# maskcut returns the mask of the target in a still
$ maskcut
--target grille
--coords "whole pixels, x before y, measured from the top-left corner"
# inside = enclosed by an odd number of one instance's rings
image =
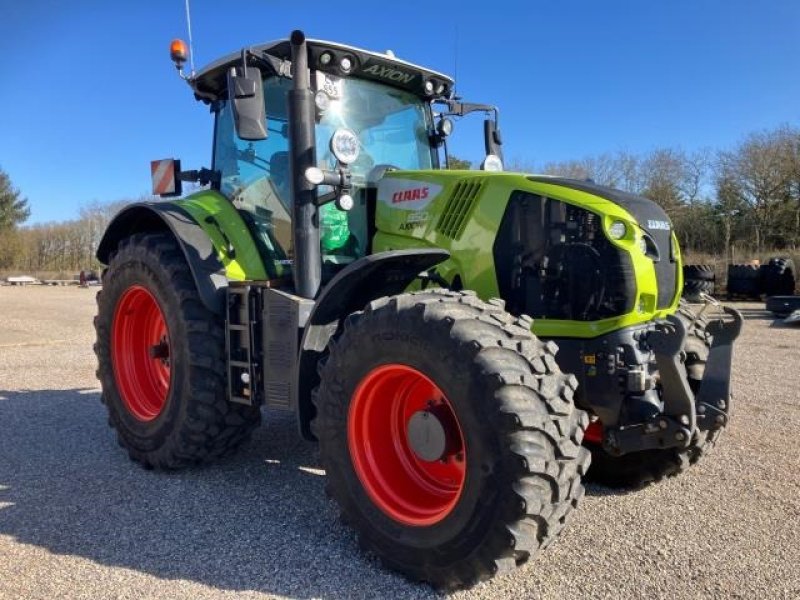
[[[446,204],[443,212],[436,226],[438,232],[454,240],[458,240],[463,233],[469,216],[481,191],[483,184],[483,180],[466,180],[456,184]]]

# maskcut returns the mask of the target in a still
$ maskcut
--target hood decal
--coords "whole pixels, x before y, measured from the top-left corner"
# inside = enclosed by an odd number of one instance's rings
[[[377,200],[392,208],[413,211],[424,210],[442,190],[441,185],[423,181],[393,178],[384,178],[378,184]]]

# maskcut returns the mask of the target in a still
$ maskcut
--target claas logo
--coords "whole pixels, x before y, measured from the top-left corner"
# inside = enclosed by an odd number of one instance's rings
[[[411,201],[427,199],[429,194],[429,187],[421,187],[412,189],[397,191],[392,195],[391,202],[394,204]]]

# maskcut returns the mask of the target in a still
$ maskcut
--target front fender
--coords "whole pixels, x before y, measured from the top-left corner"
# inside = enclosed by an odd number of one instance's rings
[[[317,300],[305,326],[296,370],[297,392],[293,400],[301,435],[312,441],[314,437],[310,430],[310,423],[314,415],[311,393],[320,382],[316,367],[331,338],[336,332],[342,319],[353,312],[361,310],[370,302],[378,298],[403,292],[421,272],[450,258],[449,251],[437,248],[427,248],[381,252],[361,258],[346,267],[329,282]]]

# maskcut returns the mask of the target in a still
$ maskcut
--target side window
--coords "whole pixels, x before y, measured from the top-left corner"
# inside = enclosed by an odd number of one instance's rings
[[[247,222],[266,261],[274,264],[273,275],[282,274],[288,266],[292,251],[291,244],[291,206],[288,127],[286,111],[286,95],[291,86],[291,80],[269,77],[264,84],[268,115],[268,138],[254,142],[242,140],[235,133],[233,114],[228,102],[222,102],[217,114],[215,134],[214,169],[221,173],[220,191],[234,203]]]

